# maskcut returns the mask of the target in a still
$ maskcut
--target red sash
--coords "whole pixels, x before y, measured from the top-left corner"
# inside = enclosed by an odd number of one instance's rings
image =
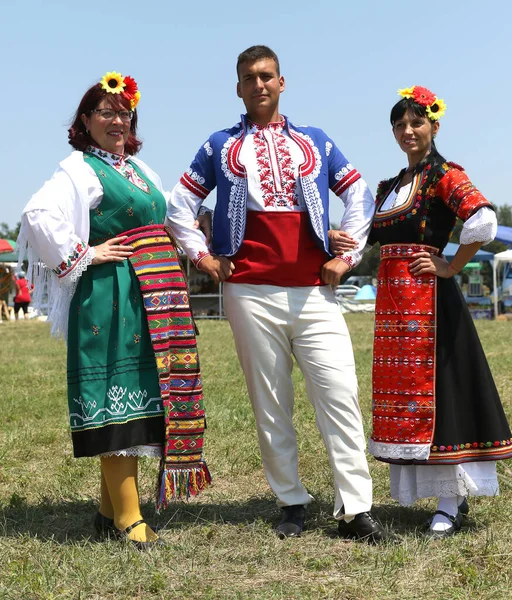
[[[232,283],[261,284],[291,287],[323,285],[320,275],[321,267],[331,258],[315,242],[312,231],[309,214],[305,212],[293,211],[248,211],[245,234],[241,248],[232,259],[236,269],[228,282]]]

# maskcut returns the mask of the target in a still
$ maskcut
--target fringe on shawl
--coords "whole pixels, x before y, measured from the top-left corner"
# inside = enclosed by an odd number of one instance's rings
[[[156,508],[159,511],[166,508],[171,501],[187,499],[191,496],[195,496],[208,487],[211,482],[211,475],[205,462],[201,461],[195,464],[182,467],[178,467],[174,466],[166,468],[165,461],[165,457],[163,457],[164,464],[161,466],[158,484]]]
[[[67,341],[69,308],[80,277],[92,262],[95,256],[95,249],[91,246],[67,276],[61,279],[42,262],[29,242],[22,225],[17,242],[17,249],[19,253],[18,268],[23,268],[23,262],[28,261],[27,276],[28,283],[35,285],[32,297],[32,304],[34,308],[47,315],[47,319],[51,324],[51,335],[57,338],[61,337]]]

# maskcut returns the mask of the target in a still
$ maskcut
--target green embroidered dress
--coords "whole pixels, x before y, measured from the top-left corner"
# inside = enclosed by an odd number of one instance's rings
[[[70,306],[68,341],[68,398],[71,430],[75,457],[90,456],[134,448],[142,445],[163,444],[165,429],[162,403],[154,353],[152,348],[139,283],[129,260],[90,266],[81,276]],[[93,153],[84,153],[84,159],[95,171],[103,187],[103,198],[99,206],[90,212],[90,245],[95,246],[132,228],[163,223],[166,211],[165,198],[132,162],[129,167],[118,170]]]

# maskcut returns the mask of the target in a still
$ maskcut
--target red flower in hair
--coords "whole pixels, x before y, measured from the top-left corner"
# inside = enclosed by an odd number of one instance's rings
[[[133,98],[135,94],[138,90],[137,84],[133,78],[129,76],[125,76],[124,79],[125,87],[123,91],[126,96],[131,99]]]
[[[436,101],[436,96],[431,91],[426,88],[419,86],[414,86],[413,91],[413,97],[414,101],[421,105],[425,107],[429,106]]]

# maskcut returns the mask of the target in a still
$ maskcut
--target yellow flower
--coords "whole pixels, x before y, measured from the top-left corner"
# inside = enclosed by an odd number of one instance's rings
[[[140,91],[138,91],[134,94],[134,98],[130,100],[131,109],[134,110],[136,107],[140,99],[141,95]]]
[[[435,99],[437,100],[425,109],[429,118],[430,119],[435,121],[439,119],[445,114],[446,108],[446,103],[441,99]]]
[[[101,87],[109,93],[118,94],[122,92],[125,86],[124,79],[120,73],[114,72],[107,72],[100,81]]]
[[[409,98],[413,97],[414,85],[413,87],[407,88],[399,89],[397,93],[404,98]]]

